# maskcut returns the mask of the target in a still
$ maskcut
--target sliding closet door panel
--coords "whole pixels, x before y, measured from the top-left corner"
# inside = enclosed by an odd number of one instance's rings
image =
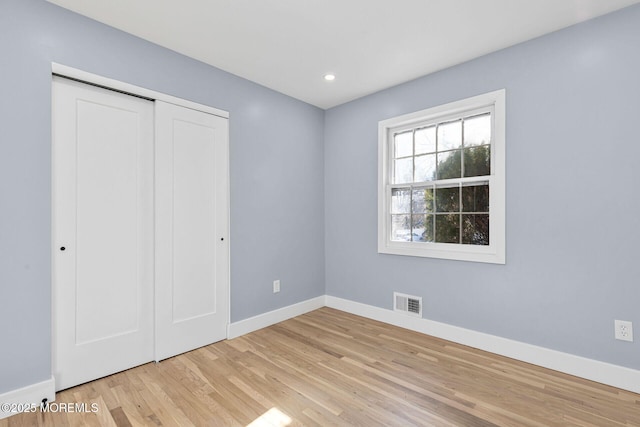
[[[76,343],[84,343],[100,340],[116,335],[129,333],[138,330],[138,306],[140,302],[137,290],[139,257],[138,226],[138,189],[136,185],[138,171],[138,154],[137,133],[139,113],[132,110],[124,110],[112,105],[79,99],[76,103],[77,122],[76,171],[76,281],[79,285],[76,290]]]
[[[153,360],[153,102],[60,78],[54,78],[53,89],[53,291],[54,345],[53,358],[57,389],[63,389]]]
[[[216,246],[216,188],[218,184],[214,163],[216,155],[216,139],[215,128],[180,120],[174,120],[173,171],[173,256],[172,260],[173,270],[172,284],[173,300],[173,321],[178,322],[201,316],[208,315],[216,312],[215,274]]]
[[[156,102],[156,361],[226,338],[228,318],[229,255],[228,242],[228,121],[217,116],[162,102]]]

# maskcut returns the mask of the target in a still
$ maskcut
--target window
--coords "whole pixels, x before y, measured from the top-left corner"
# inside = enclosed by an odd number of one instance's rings
[[[378,252],[382,253],[496,263],[505,264],[505,91],[501,90],[471,98],[386,120],[379,122],[379,163]]]

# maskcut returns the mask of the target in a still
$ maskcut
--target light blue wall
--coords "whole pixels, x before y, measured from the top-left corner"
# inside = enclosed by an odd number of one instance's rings
[[[324,294],[323,129],[323,111],[255,84],[95,22],[40,0],[0,0],[0,250],[0,393],[50,378],[51,321],[50,300],[50,140],[50,94],[52,61],[222,109],[230,112],[231,233],[231,320],[235,321]],[[271,290],[273,279],[282,279],[282,292],[274,295]]]
[[[637,332],[635,344],[613,340],[613,319],[629,320],[640,326],[640,127],[640,5],[581,24],[328,110],[325,116],[325,233],[327,294],[391,310],[393,290],[424,297],[424,317],[462,327],[636,369],[640,368],[640,337]],[[507,262],[505,266],[377,254],[377,121],[502,88],[507,89],[507,226]]]

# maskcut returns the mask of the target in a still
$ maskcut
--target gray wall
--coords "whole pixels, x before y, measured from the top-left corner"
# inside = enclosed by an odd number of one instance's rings
[[[613,319],[629,320],[640,326],[640,265],[638,244],[640,240],[640,132],[640,5],[462,64],[326,111],[325,119],[325,233],[327,294],[392,310],[392,292],[396,290],[423,297],[425,318],[615,364],[640,369],[640,338],[637,332],[635,344],[613,340]],[[507,89],[507,195],[507,265],[495,265],[378,254],[376,241],[377,195],[377,121],[502,88]]]
[[[0,329],[0,393],[51,378],[50,219],[51,61],[60,63],[225,110],[230,111],[231,238],[231,320],[235,321],[324,294],[323,111],[311,106],[39,0],[0,0]],[[282,279],[282,292],[274,295],[271,291],[273,279]]]

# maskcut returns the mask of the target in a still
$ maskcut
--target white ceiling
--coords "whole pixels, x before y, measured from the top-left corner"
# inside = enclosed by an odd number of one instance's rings
[[[292,0],[47,0],[56,4],[242,77],[322,108],[328,108],[380,90],[636,3],[640,0]],[[337,74],[336,81],[326,82],[322,76],[329,72]]]

